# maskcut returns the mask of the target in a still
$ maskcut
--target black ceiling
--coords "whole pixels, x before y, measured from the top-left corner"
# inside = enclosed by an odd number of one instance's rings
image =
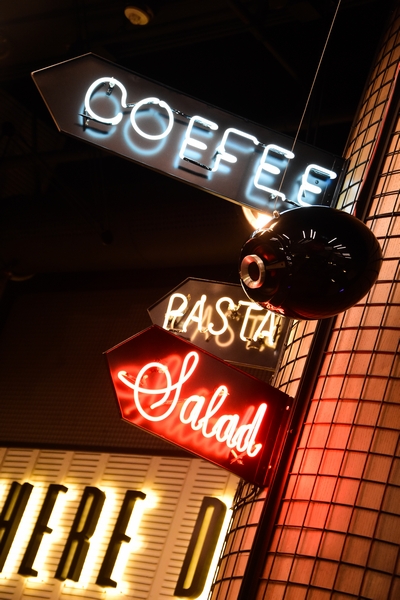
[[[235,264],[241,247],[251,232],[240,207],[58,133],[31,78],[30,72],[91,51],[133,71],[277,131],[295,136],[338,3],[326,0],[148,0],[155,15],[147,26],[132,25],[123,13],[127,4],[122,0],[15,0],[2,4],[0,26],[0,156],[0,269],[15,279],[39,273],[56,273],[185,267],[191,265]],[[300,132],[300,139],[340,156],[383,28],[390,15],[388,5],[378,0],[342,0]]]

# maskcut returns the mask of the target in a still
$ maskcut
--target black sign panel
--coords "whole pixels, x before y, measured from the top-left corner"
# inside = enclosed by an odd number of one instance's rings
[[[273,210],[285,210],[294,205],[305,206],[317,204],[331,205],[344,163],[342,159],[298,141],[293,149],[293,139],[209,105],[138,75],[92,54],[88,54],[32,73],[32,77],[49,109],[59,130],[136,162],[205,190],[215,195],[253,209],[271,214]]]
[[[240,285],[216,282],[193,278],[189,278],[148,309],[149,314],[153,323],[191,342],[200,348],[209,352],[228,362],[271,370],[275,369],[288,325],[289,319],[274,314],[248,299]]]

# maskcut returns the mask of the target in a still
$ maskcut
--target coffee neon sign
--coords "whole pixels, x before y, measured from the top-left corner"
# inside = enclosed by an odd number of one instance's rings
[[[301,142],[296,142],[296,148],[291,138],[221,110],[135,74],[96,56],[89,54],[33,73],[33,78],[48,107],[59,130],[101,147],[226,199],[263,212],[288,209],[291,205],[304,206],[319,204],[331,205],[344,161],[339,158]]]
[[[180,446],[260,486],[264,486],[273,467],[281,444],[285,425],[291,405],[291,400],[287,395],[257,379],[252,377],[157,326],[153,326],[110,350],[106,354],[115,390],[123,418],[129,422]]]

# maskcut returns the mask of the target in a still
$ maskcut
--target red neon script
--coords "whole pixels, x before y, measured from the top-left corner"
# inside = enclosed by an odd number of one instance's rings
[[[207,401],[204,396],[195,394],[189,396],[180,402],[184,385],[194,373],[199,361],[199,354],[193,350],[184,356],[177,382],[173,382],[168,366],[160,362],[150,362],[141,368],[135,380],[129,379],[127,371],[118,371],[118,378],[127,386],[133,390],[133,397],[136,408],[143,417],[150,421],[164,421],[174,412],[178,411],[181,424],[190,425],[194,431],[200,431],[205,438],[215,437],[218,442],[224,443],[231,449],[235,449],[241,453],[253,458],[261,450],[262,444],[256,442],[256,437],[267,409],[267,404],[263,403],[259,406],[252,422],[239,425],[240,418],[238,414],[224,414],[220,412],[229,393],[227,385],[221,385],[216,389],[207,405],[204,416],[200,416]],[[150,388],[146,386],[146,381],[154,370],[164,375],[165,387]],[[154,409],[165,406],[165,411],[161,414],[154,414]],[[161,397],[148,406],[141,399],[154,399]],[[181,404],[180,410],[177,404]]]
[[[281,445],[284,438],[292,399],[282,392],[157,325],[153,325],[109,350],[106,355],[122,418],[129,423],[218,465],[259,486],[266,486],[280,453]],[[133,432],[131,443],[135,446],[137,438]]]

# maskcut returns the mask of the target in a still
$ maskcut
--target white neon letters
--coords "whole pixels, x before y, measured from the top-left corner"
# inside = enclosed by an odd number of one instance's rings
[[[196,123],[198,123],[212,130],[217,130],[219,125],[200,116],[195,116],[190,119],[189,124],[187,128],[186,135],[179,152],[179,157],[183,160],[191,158],[185,155],[185,151],[188,146],[203,151],[207,149],[207,145],[203,142],[197,139],[192,137],[192,130]]]
[[[214,330],[214,323],[210,322],[208,325],[208,330],[211,334],[215,336],[219,336],[223,334],[229,328],[228,320],[226,314],[226,310],[224,313],[221,307],[222,303],[227,303],[230,310],[234,309],[234,305],[232,300],[228,297],[221,297],[217,302],[215,307],[217,312],[221,319],[222,323],[222,327],[218,330]]]
[[[175,293],[170,296],[167,309],[164,320],[163,327],[165,329],[175,329],[175,320],[180,317],[183,317],[188,306],[188,298],[184,295],[180,293]],[[181,303],[178,308],[172,308],[176,299],[180,299]]]
[[[142,100],[135,104],[131,112],[130,119],[133,129],[141,136],[147,139],[152,140],[157,140],[162,139],[167,136],[170,132],[173,126],[174,122],[174,118],[171,109],[167,103],[154,97],[150,97]],[[149,134],[140,129],[136,122],[136,114],[139,109],[146,104],[153,104],[158,105],[166,110],[168,115],[169,121],[168,125],[165,131],[160,134]]]
[[[271,152],[281,155],[288,159],[293,159],[295,155],[290,151],[274,144],[268,144],[265,148],[259,165],[254,180],[254,186],[271,194],[279,197],[284,201],[286,197],[285,194],[273,188],[260,184],[259,180],[263,172],[264,171],[275,176],[280,174],[281,170],[276,166],[266,161]]]
[[[90,103],[91,97],[95,90],[101,85],[108,84],[108,96],[116,85],[121,91],[121,105],[123,108],[127,108],[127,93],[126,89],[121,82],[113,78],[107,77],[102,77],[93,82],[90,87],[89,87],[85,96],[84,104],[86,113],[94,120],[105,124],[116,125],[121,121],[124,113],[120,112],[115,116],[111,118],[101,117],[91,109]]]
[[[259,144],[259,143],[256,137],[252,135],[246,133],[234,128],[227,128],[224,133],[220,144],[216,150],[217,154],[215,164],[212,170],[217,171],[220,164],[221,160],[225,160],[225,161],[233,164],[237,162],[237,157],[227,152],[226,153],[225,145],[227,141],[229,134],[232,133],[237,135],[251,140],[255,146]]]
[[[193,308],[188,312],[189,303],[188,297],[181,293],[172,293],[169,299],[162,327],[167,330],[174,330],[185,333],[192,324],[199,333],[209,333],[217,338],[223,336],[229,329],[229,311],[238,311],[242,306],[245,312],[239,317],[243,319],[240,331],[240,339],[247,344],[251,341],[263,340],[268,347],[276,347],[276,335],[277,317],[272,313],[264,309],[255,302],[240,300],[236,306],[234,301],[229,297],[225,296],[218,299],[215,305],[215,309],[221,322],[218,329],[212,320],[212,308],[209,304],[208,321],[206,317],[207,296],[203,293],[201,298],[194,303]]]
[[[203,395],[192,395],[186,398],[179,409],[183,387],[193,374],[199,361],[199,356],[197,352],[191,350],[183,359],[181,368],[177,381],[173,382],[167,366],[160,362],[151,362],[142,367],[134,381],[130,379],[125,371],[118,372],[118,378],[127,386],[132,389],[135,406],[141,416],[150,421],[165,421],[175,410],[179,410],[179,419],[182,424],[189,425],[193,431],[200,431],[205,438],[214,438],[221,443],[225,443],[228,448],[251,457],[257,456],[262,447],[262,443],[256,443],[256,437],[267,409],[267,403],[260,404],[251,422],[239,425],[240,418],[239,414],[218,414],[229,394],[228,388],[224,385],[220,385],[214,392],[208,403]],[[158,388],[148,388],[142,383],[154,369],[165,376],[165,386]],[[145,409],[143,405],[146,398],[152,400],[154,395],[162,397]],[[161,406],[166,408],[163,414],[156,416],[150,412]]]
[[[300,206],[310,206],[310,204],[304,200],[307,191],[316,194],[320,194],[322,191],[321,187],[308,181],[308,178],[311,172],[315,172],[314,178],[319,177],[327,177],[330,179],[335,179],[338,175],[332,171],[319,166],[315,164],[310,164],[306,169],[302,177],[302,183],[298,192],[297,201]],[[320,182],[317,180],[315,181],[318,183]]]
[[[241,152],[251,153],[257,162],[251,170],[246,171],[252,173],[246,193],[250,199],[255,188],[268,194],[270,198],[278,198],[282,201],[286,201],[286,195],[281,189],[283,174],[289,163],[295,156],[292,151],[275,144],[266,145],[255,136],[233,127],[226,127],[218,143],[212,133],[220,129],[218,124],[200,115],[190,117],[179,110],[171,108],[164,100],[150,96],[134,102],[127,103],[127,91],[123,83],[112,77],[102,77],[97,79],[89,86],[84,99],[84,107],[85,127],[91,120],[110,126],[115,126],[121,123],[127,108],[131,110],[129,118],[131,127],[137,136],[149,142],[167,138],[176,124],[187,127],[180,147],[172,151],[173,157],[179,156],[180,161],[188,161],[207,171],[209,180],[217,174],[223,177],[230,171],[226,167],[226,163],[233,165],[238,163],[238,156],[227,150],[225,146],[236,147]],[[298,196],[290,199],[302,207],[312,204],[306,201],[307,192],[317,196],[322,193],[322,189],[318,184],[321,178],[325,183],[338,177],[335,172],[315,164],[309,164],[302,175],[296,176],[296,187],[293,194]],[[157,113],[148,112],[146,124],[152,119],[161,122],[162,132],[147,131],[145,126],[139,126],[138,111],[146,105],[158,107]],[[117,87],[120,92],[120,98],[114,100],[114,108],[104,103],[104,96],[98,94],[99,88],[105,88],[105,97],[110,96]],[[197,157],[208,149],[208,157],[201,162]],[[163,123],[164,113],[161,120],[159,112],[166,113],[167,123],[165,127]],[[264,147],[261,159],[257,156],[260,151],[260,147]],[[116,101],[125,111],[115,108]],[[112,116],[104,116],[110,111],[116,113]],[[181,116],[175,121],[174,112]],[[181,168],[182,164],[174,164],[175,168]],[[248,140],[250,144],[244,145],[243,140]],[[139,145],[136,150],[140,155],[141,149]],[[260,195],[255,200],[260,203]],[[313,183],[312,175],[316,176]]]
[[[195,352],[189,352],[186,356],[183,362],[180,376],[177,383],[172,384],[171,376],[167,367],[161,363],[155,362],[147,363],[139,372],[135,382],[133,384],[127,377],[127,373],[123,371],[118,372],[119,379],[126,385],[134,390],[134,399],[137,410],[146,419],[152,421],[161,421],[167,418],[174,410],[179,399],[181,389],[184,382],[188,380],[194,371],[199,360],[199,355]],[[141,382],[151,369],[156,369],[165,375],[166,383],[165,388],[149,389],[150,388],[140,386]],[[162,405],[167,404],[168,408],[164,414],[156,416],[149,414],[142,406],[140,400],[140,393],[146,396],[151,395],[162,395],[161,399],[151,405],[150,408],[154,409]],[[175,391],[175,396],[172,401],[168,402],[172,391]]]

